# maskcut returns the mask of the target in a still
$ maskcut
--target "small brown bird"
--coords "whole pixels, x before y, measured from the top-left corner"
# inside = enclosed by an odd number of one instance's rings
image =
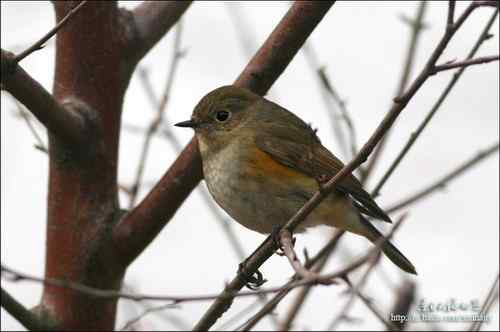
[[[318,180],[332,177],[345,165],[322,145],[314,130],[295,115],[280,106],[245,89],[232,86],[225,86],[208,93],[195,107],[191,120],[180,122],[176,126],[194,128],[199,145],[203,165],[204,177],[210,192],[219,205],[238,222],[249,229],[262,233],[271,233],[275,227],[284,225],[318,190]],[[342,229],[365,237],[373,242],[383,236],[362,214],[391,223],[390,218],[362,187],[359,181],[352,174],[339,183],[331,194],[321,202],[295,231],[300,232],[309,227],[322,224]],[[414,266],[396,247],[386,240],[381,249],[389,259],[404,271],[416,274]]]

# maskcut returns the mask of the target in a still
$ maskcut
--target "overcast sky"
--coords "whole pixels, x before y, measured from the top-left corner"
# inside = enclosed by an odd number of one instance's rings
[[[395,237],[394,242],[416,266],[419,276],[411,278],[418,283],[417,299],[441,304],[453,298],[460,302],[482,301],[499,270],[499,224],[498,153],[429,198],[405,210],[410,215]],[[394,96],[409,38],[410,28],[401,21],[402,16],[412,17],[416,14],[417,2],[346,2],[336,3],[309,39],[337,90],[346,100],[361,144],[366,141],[387,111]],[[244,3],[199,2],[190,7],[183,18],[182,45],[185,55],[180,62],[166,113],[171,123],[188,119],[198,100],[212,89],[232,82],[288,9],[288,2]],[[411,151],[387,183],[378,199],[381,206],[387,206],[431,183],[483,149],[499,140],[499,66],[497,62],[469,68]],[[239,260],[216,220],[208,210],[198,188],[186,201],[166,228],[128,270],[124,283],[143,293],[183,295],[217,293],[235,274]],[[8,266],[41,277],[44,269],[48,157],[33,147],[35,141],[22,120],[14,115],[16,109],[7,93],[1,92],[1,261]],[[270,91],[269,97],[317,127],[322,143],[347,162],[336,141],[328,112],[323,103],[320,86],[303,53],[299,53]],[[18,53],[39,38],[55,24],[50,2],[1,1],[1,48]],[[372,188],[425,116],[453,75],[451,71],[433,76],[411,101],[396,124],[382,159],[368,185]],[[344,283],[328,287],[316,287],[295,322],[298,329],[324,329],[347,301]],[[384,313],[389,312],[394,300],[393,287],[400,284],[404,276],[385,257],[370,278],[364,291]],[[426,28],[422,36],[415,64],[416,71],[421,69],[444,31],[447,3],[431,2],[425,16]],[[484,7],[475,12],[446,50],[440,62],[464,58],[494,10]],[[155,114],[136,74],[132,80],[125,99],[123,123],[146,127]],[[171,57],[174,34],[173,30],[143,60],[140,66],[149,70],[157,95],[163,91]],[[133,181],[143,137],[124,130],[120,147],[119,181],[126,185]],[[158,180],[175,158],[177,152],[163,137],[153,139],[145,174],[146,183]],[[22,61],[22,67],[50,91],[53,79],[54,47],[50,45]],[[365,240],[349,234],[341,241],[341,249],[328,264],[327,271],[339,269],[371,247]],[[165,318],[181,320],[189,328],[200,318],[210,302],[195,302],[162,312]],[[274,256],[261,268],[270,286],[282,285],[293,273],[285,258]],[[38,284],[12,283],[2,280],[2,286],[27,307],[37,305],[42,287]],[[356,325],[342,323],[341,329],[384,329],[383,324],[357,300],[349,315],[360,319]],[[298,237],[296,246],[299,253],[305,246],[312,255],[328,240],[328,228],[318,228]],[[248,255],[265,237],[230,222]],[[177,325],[159,315],[150,315],[143,319],[137,329],[178,329]],[[117,328],[144,308],[128,301],[120,301]],[[480,50],[478,56],[499,54],[498,21],[492,29],[495,34]],[[253,298],[238,299],[217,326],[253,302]],[[20,325],[2,309],[1,330],[19,329]],[[173,127],[173,132],[184,146],[192,136],[191,131]],[[491,311],[491,323],[484,326],[485,330],[499,330],[498,306]],[[453,330],[467,325],[439,322],[441,329]],[[242,37],[234,22],[247,29],[247,45],[242,45]],[[278,314],[286,313],[292,294],[278,306]],[[265,318],[257,328],[273,328],[270,320]],[[127,196],[120,195],[122,207],[128,206]],[[39,124],[37,130],[46,142],[46,134]],[[457,13],[461,13],[466,4],[458,2]],[[425,324],[413,324],[414,329],[427,329]],[[137,3],[128,1],[125,6],[131,9]],[[359,272],[353,274],[353,281],[361,276]],[[249,316],[260,306],[253,306]]]

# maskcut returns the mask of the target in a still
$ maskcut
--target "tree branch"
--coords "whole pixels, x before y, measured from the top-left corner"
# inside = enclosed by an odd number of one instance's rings
[[[324,16],[335,1],[305,1],[303,2],[299,1],[294,4],[267,39],[235,81],[234,85],[246,88],[260,95],[265,95],[271,86],[284,71],[288,65],[302,46],[307,38]]]
[[[240,330],[248,331],[252,329],[261,319],[272,311],[278,304],[292,289],[288,287],[295,281],[299,280],[299,275],[295,274],[292,278],[292,280],[285,284],[284,288],[279,292],[263,307],[252,317],[248,320]],[[308,269],[313,268],[317,264],[319,265],[321,262],[326,261],[326,258],[331,255],[337,246],[341,237],[346,232],[340,230],[335,232],[335,233],[328,243],[318,252],[315,257],[305,263],[305,267]],[[303,289],[309,288],[311,287],[307,286]]]
[[[490,56],[480,57],[472,59],[470,59],[458,62],[449,62],[442,65],[436,65],[432,71],[432,75],[442,71],[459,68],[464,68],[473,65],[483,64],[499,60],[500,56],[496,55],[497,56]]]
[[[114,229],[114,239],[124,260],[124,264],[130,263],[142,252],[169,221],[186,198],[203,177],[201,161],[196,140],[194,137],[159,182],[135,209],[130,212]],[[292,60],[308,36],[333,4],[330,0],[319,2],[296,2],[257,52],[236,81],[235,85],[247,88],[259,93],[264,94]]]
[[[490,147],[484,150],[479,152],[476,156],[469,160],[468,160],[452,171],[432,184],[407,198],[406,198],[384,210],[388,213],[393,213],[426,197],[432,193],[437,190],[442,189],[451,181],[473,167],[475,165],[486,158],[498,152],[499,147],[499,143],[497,142]]]
[[[412,306],[415,299],[417,286],[415,282],[411,280],[404,280],[397,293],[397,297],[395,302],[390,312],[391,315],[398,315],[408,317],[408,313]],[[403,331],[407,322],[405,319],[401,321],[393,321],[393,324],[397,325],[399,331]],[[387,331],[393,331],[388,329]]]
[[[79,114],[66,108],[54,99],[50,93],[46,90],[16,63],[15,56],[11,53],[1,50],[1,68],[2,74],[1,78],[2,88],[9,92],[19,101],[53,134],[70,144],[81,145],[85,140],[85,123],[83,117]]]
[[[192,1],[144,1],[132,11],[126,11],[127,15],[131,15],[131,19],[128,24],[129,32],[128,41],[125,47],[125,51],[132,67],[134,67],[159,40],[171,29],[189,7]]]
[[[409,20],[409,24],[411,28],[411,35],[403,68],[396,92],[396,97],[402,94],[406,88],[411,74],[414,69],[414,59],[415,59],[419,41],[424,29],[424,18],[427,6],[427,1],[420,1],[420,3],[414,20]],[[361,182],[365,183],[370,175],[371,175],[384,148],[385,142],[388,138],[387,135],[376,148],[367,165],[361,172]]]
[[[153,136],[157,131],[161,124],[164,117],[164,113],[167,103],[170,98],[171,89],[173,85],[175,74],[176,74],[179,62],[182,56],[181,48],[180,44],[181,44],[182,29],[181,20],[177,25],[173,48],[172,49],[173,55],[167,77],[167,82],[161,100],[158,105],[157,109],[157,113],[155,117],[151,122],[145,136],[136,173],[135,180],[131,190],[129,205],[129,209],[133,207],[140,189],[148,155],[150,143]]]
[[[15,56],[14,62],[18,63],[28,56],[32,53],[43,48],[45,43],[61,29],[80,9],[82,7],[88,2],[85,0],[79,3],[76,7],[69,11],[67,15],[61,20],[56,24],[56,26],[47,33],[39,40],[30,47],[21,53]]]
[[[467,67],[463,67],[455,73],[452,78],[422,122],[414,133],[410,137],[401,151],[384,174],[376,185],[372,192],[374,196],[377,196],[382,188],[416,141],[440,107],[462,75],[466,68]],[[498,14],[498,10],[496,10],[490,18],[478,38],[473,47],[465,59],[472,59],[475,55],[484,41],[486,40],[490,30]]]
[[[472,323],[468,331],[480,331],[482,325],[488,314],[488,313],[492,306],[494,302],[498,301],[498,297],[499,289],[498,291],[500,274],[497,274],[497,276],[488,292],[488,293],[484,301],[478,316],[484,318]]]
[[[319,275],[311,271],[303,266],[297,256],[293,247],[293,240],[292,235],[290,231],[286,229],[282,229],[279,234],[280,238],[280,243],[283,249],[283,251],[289,262],[292,267],[298,276],[303,279],[316,279],[320,280]]]
[[[11,296],[8,292],[1,288],[1,307],[3,308],[29,331],[45,331],[52,330],[52,327],[44,325],[37,315],[27,309],[20,303]]]

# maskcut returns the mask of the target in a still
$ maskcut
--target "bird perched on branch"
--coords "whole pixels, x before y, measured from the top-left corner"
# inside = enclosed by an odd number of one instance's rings
[[[202,158],[204,177],[210,192],[214,199],[231,217],[244,226],[260,233],[270,233],[277,227],[283,226],[314,194],[320,185],[341,170],[344,164],[322,145],[314,130],[294,114],[274,103],[248,90],[232,86],[223,86],[205,95],[195,108],[190,120],[175,124],[180,127],[190,127],[194,129]],[[328,195],[297,228],[296,233],[314,225],[328,225],[360,235],[374,242],[383,236],[363,215],[391,223],[389,217],[363,188],[361,184],[352,174],[338,183],[333,192]],[[382,251],[390,260],[404,271],[416,274],[413,264],[388,240],[382,244]]]

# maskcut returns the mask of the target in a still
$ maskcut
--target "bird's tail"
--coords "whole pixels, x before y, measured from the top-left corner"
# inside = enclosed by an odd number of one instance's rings
[[[413,264],[394,246],[391,242],[386,240],[381,247],[382,252],[396,265],[401,269],[406,272],[417,275],[417,273]],[[371,242],[376,243],[383,235],[367,220],[362,216],[360,216],[361,220],[365,227],[366,232],[365,235]]]

